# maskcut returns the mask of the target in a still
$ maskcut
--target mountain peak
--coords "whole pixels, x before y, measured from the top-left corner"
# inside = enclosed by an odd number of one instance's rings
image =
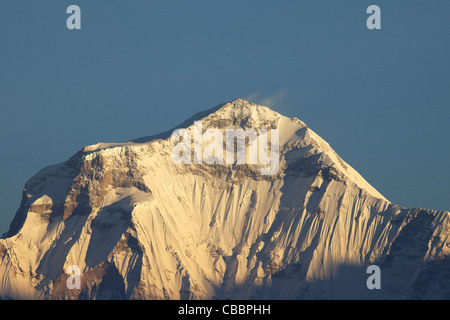
[[[226,110],[230,112],[232,110],[238,114],[253,113],[257,113],[262,116],[269,117],[273,117],[276,115],[281,116],[279,113],[266,106],[260,105],[256,103],[240,98],[234,100],[224,104],[218,111],[218,112]]]
[[[342,159],[338,155],[326,142],[303,122],[297,118],[289,118],[267,107],[239,98],[226,103],[221,104],[196,114],[174,128],[160,134],[137,139],[124,143],[100,143],[83,148],[83,153],[124,146],[132,147],[155,142],[162,140],[167,141],[177,129],[189,129],[192,133],[195,123],[201,123],[203,132],[209,129],[218,129],[222,131],[237,129],[252,130],[256,132],[261,129],[270,130],[277,130],[279,134],[280,161],[285,161],[286,167],[314,154],[317,159],[316,166],[330,168],[357,185],[363,190],[373,196],[388,201],[385,197],[369,184],[361,175]]]
[[[240,109],[238,108],[246,108],[254,106],[255,107],[264,107],[251,101],[241,98],[237,98],[233,100],[226,103],[224,103],[223,107],[228,107]]]
[[[276,130],[279,141],[279,171],[267,178],[259,173],[259,164],[232,163],[174,163],[172,154],[181,141],[172,138],[173,129],[160,135],[120,144],[98,144],[86,148],[64,163],[43,169],[26,183],[22,202],[8,232],[0,241],[0,298],[31,299],[205,299],[220,298],[252,299],[346,298],[350,294],[360,299],[377,297],[366,286],[366,265],[383,265],[383,283],[389,284],[381,292],[388,298],[402,299],[408,296],[449,297],[449,287],[436,285],[433,275],[445,276],[449,264],[450,230],[448,213],[405,208],[391,204],[335,153],[328,144],[298,119],[285,117],[267,108],[242,99],[237,99],[197,114],[177,127],[185,133],[195,132],[196,121],[201,121],[203,129],[211,129],[220,136],[227,129],[255,129],[261,138],[259,129]],[[67,283],[69,270],[75,269],[81,278],[80,289],[72,289]],[[211,141],[191,142],[201,156]]]
[[[240,108],[250,105],[256,105],[256,106],[258,105],[248,100],[246,100],[241,98],[237,98],[225,104],[228,105],[232,105],[232,106],[237,108],[242,107]]]
[[[281,115],[267,107],[259,105],[245,99],[237,98],[237,99],[224,103],[218,105],[214,107],[197,113],[180,124],[169,130],[159,134],[139,138],[129,141],[135,143],[146,143],[156,139],[168,139],[174,130],[182,128],[187,128],[193,125],[195,121],[203,121],[210,122],[214,119],[213,123],[219,125],[225,122],[216,120],[225,120],[226,123],[234,123],[234,125],[238,124],[251,118],[255,120],[259,119],[263,122],[272,121],[282,116]]]

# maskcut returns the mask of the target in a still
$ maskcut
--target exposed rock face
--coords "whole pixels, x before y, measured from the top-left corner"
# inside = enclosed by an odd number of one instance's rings
[[[201,114],[203,128],[253,128],[278,129],[280,133],[280,167],[277,174],[262,176],[257,165],[173,164],[170,153],[175,144],[168,133],[123,144],[99,144],[85,148],[64,163],[44,169],[26,183],[22,202],[9,230],[0,240],[0,297],[18,299],[144,299],[279,298],[283,299],[350,298],[365,299],[450,298],[449,267],[449,213],[399,207],[389,202],[331,149],[328,144],[298,119],[285,117],[264,107],[242,100],[237,100]],[[369,290],[366,286],[366,267],[374,263],[381,268],[382,290]],[[69,289],[65,283],[70,276],[64,272],[70,264],[78,266],[82,272],[80,289]],[[192,121],[182,125],[192,130]]]

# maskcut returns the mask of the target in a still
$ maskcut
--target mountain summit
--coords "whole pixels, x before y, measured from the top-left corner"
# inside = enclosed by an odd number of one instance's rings
[[[124,143],[101,143],[83,148],[66,162],[43,169],[26,183],[21,204],[8,230],[0,240],[0,297],[18,299],[306,299],[354,298],[361,299],[448,298],[450,294],[447,272],[449,265],[449,213],[415,208],[405,208],[391,203],[336,154],[329,145],[299,119],[285,117],[271,109],[238,99],[197,114],[176,128],[156,136],[145,137]],[[381,289],[369,289],[366,283],[369,265],[377,265],[381,272]],[[226,142],[229,132],[241,134],[245,154],[226,163],[227,155],[239,150],[239,137],[233,138],[231,149]],[[277,164],[270,174],[261,174],[268,164],[261,161],[266,152]],[[79,272],[80,286],[69,286],[74,266]],[[252,163],[251,146],[253,141],[260,150]],[[182,163],[176,163],[173,158],[182,154]]]

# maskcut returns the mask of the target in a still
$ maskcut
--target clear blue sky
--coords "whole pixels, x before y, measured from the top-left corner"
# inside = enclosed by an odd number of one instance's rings
[[[0,234],[6,231],[19,205],[24,184],[41,168],[64,161],[84,146],[100,142],[119,142],[166,131],[195,113],[239,97],[266,104],[285,115],[298,117],[323,138],[351,165],[392,202],[405,206],[415,206],[450,211],[450,18],[450,0],[424,0],[273,1],[255,0],[201,1],[95,0],[49,1],[0,0],[0,229]],[[381,7],[382,30],[366,29],[366,9],[372,3]],[[81,30],[68,30],[66,8],[72,4],[80,6],[82,13]]]

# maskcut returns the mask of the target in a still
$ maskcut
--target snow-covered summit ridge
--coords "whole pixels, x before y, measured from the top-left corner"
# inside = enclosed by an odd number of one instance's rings
[[[388,201],[385,197],[372,186],[355,170],[347,163],[341,159],[328,143],[324,140],[299,119],[295,117],[287,117],[267,107],[259,105],[243,99],[237,99],[232,101],[198,113],[181,124],[170,130],[160,134],[141,138],[122,143],[98,143],[84,148],[81,153],[86,154],[112,148],[127,148],[135,149],[139,148],[144,144],[149,144],[158,145],[161,140],[169,141],[172,133],[177,129],[184,128],[192,130],[195,121],[201,121],[203,126],[204,131],[208,129],[215,128],[222,130],[238,128],[249,129],[275,129],[279,130],[280,148],[280,152],[281,156],[294,149],[308,149],[308,154],[316,153],[325,166],[334,168],[348,178],[348,179],[373,196]],[[298,161],[297,157],[292,152],[286,160],[291,161]],[[302,153],[299,154],[301,158],[305,155]],[[167,144],[162,145],[167,149]]]

